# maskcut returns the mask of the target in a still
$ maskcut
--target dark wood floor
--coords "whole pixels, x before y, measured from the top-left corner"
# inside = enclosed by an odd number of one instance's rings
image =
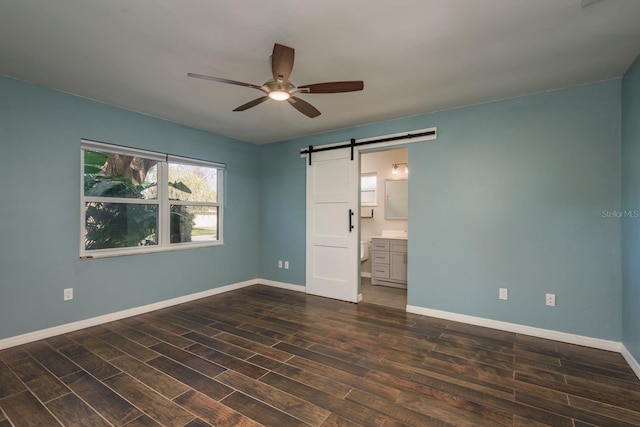
[[[410,314],[403,311],[364,303],[356,305],[263,286],[253,286],[206,299],[0,351],[0,427],[44,425],[91,426],[299,426],[419,426],[442,425],[465,426],[497,425],[510,426],[615,426],[640,425],[640,382],[619,354]]]

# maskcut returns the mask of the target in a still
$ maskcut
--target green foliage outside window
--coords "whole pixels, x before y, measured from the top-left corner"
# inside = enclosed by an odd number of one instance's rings
[[[158,205],[153,203],[148,204],[130,203],[112,203],[102,201],[87,203],[85,209],[86,225],[85,246],[86,250],[158,245]],[[155,199],[157,182],[146,182],[148,172],[156,166],[154,161],[124,155],[110,154],[84,149],[84,193],[86,197],[141,199]],[[194,215],[187,210],[185,206],[172,205],[170,209],[170,243],[191,242]],[[177,193],[191,193],[190,189],[182,182],[176,181],[168,185]]]

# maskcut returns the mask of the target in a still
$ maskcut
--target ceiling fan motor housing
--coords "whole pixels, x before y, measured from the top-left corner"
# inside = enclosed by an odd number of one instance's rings
[[[275,100],[280,100],[280,101],[288,99],[296,90],[296,86],[288,82],[284,82],[280,80],[269,80],[262,86],[262,90],[269,95],[269,97]]]
[[[294,64],[295,51],[293,48],[275,43],[271,57],[273,78],[260,86],[249,83],[211,76],[189,73],[188,76],[196,78],[247,87],[260,90],[267,95],[245,103],[232,111],[243,111],[256,106],[269,99],[280,101],[286,101],[300,112],[310,118],[318,117],[321,113],[313,105],[293,95],[300,93],[338,93],[358,91],[363,89],[363,81],[346,81],[319,83],[297,87],[288,80]]]

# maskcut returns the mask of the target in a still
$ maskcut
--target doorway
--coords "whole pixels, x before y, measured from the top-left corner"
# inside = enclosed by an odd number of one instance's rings
[[[360,200],[360,237],[362,249],[360,264],[360,289],[363,302],[406,310],[407,290],[408,284],[406,275],[408,216],[407,204],[408,196],[406,191],[409,177],[408,152],[407,146],[372,152],[361,152],[360,163],[361,189]]]
[[[301,156],[307,162],[306,175],[306,293],[353,302],[362,302],[360,272],[360,225],[360,168],[361,152],[394,151],[390,147],[404,147],[408,144],[437,139],[437,128],[433,127],[413,131],[360,140],[305,148],[301,148]],[[380,286],[380,279],[387,285],[404,283],[404,290],[407,285],[407,270],[408,250],[407,227],[397,223],[390,229],[381,229],[378,238],[390,240],[386,245],[389,272],[387,277],[372,275],[371,285]],[[399,201],[404,199],[404,220],[408,220],[408,149],[403,160],[390,165],[392,175],[405,173],[404,194],[399,200],[396,193],[391,193],[386,186],[397,187],[401,179],[384,179],[385,187],[376,198],[380,215],[386,220],[402,220],[402,213],[397,208],[403,205]],[[371,255],[375,256],[384,249],[377,247],[371,249]],[[379,259],[371,265],[381,264]],[[403,233],[404,239],[396,234]],[[375,206],[372,211],[375,218]]]

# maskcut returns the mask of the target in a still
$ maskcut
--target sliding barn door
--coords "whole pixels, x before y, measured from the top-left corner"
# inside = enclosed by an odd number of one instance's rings
[[[352,161],[350,149],[337,149],[312,154],[312,164],[307,166],[307,205],[306,293],[352,302],[358,301],[359,242],[358,237],[359,216],[358,203],[359,179],[359,152]]]

